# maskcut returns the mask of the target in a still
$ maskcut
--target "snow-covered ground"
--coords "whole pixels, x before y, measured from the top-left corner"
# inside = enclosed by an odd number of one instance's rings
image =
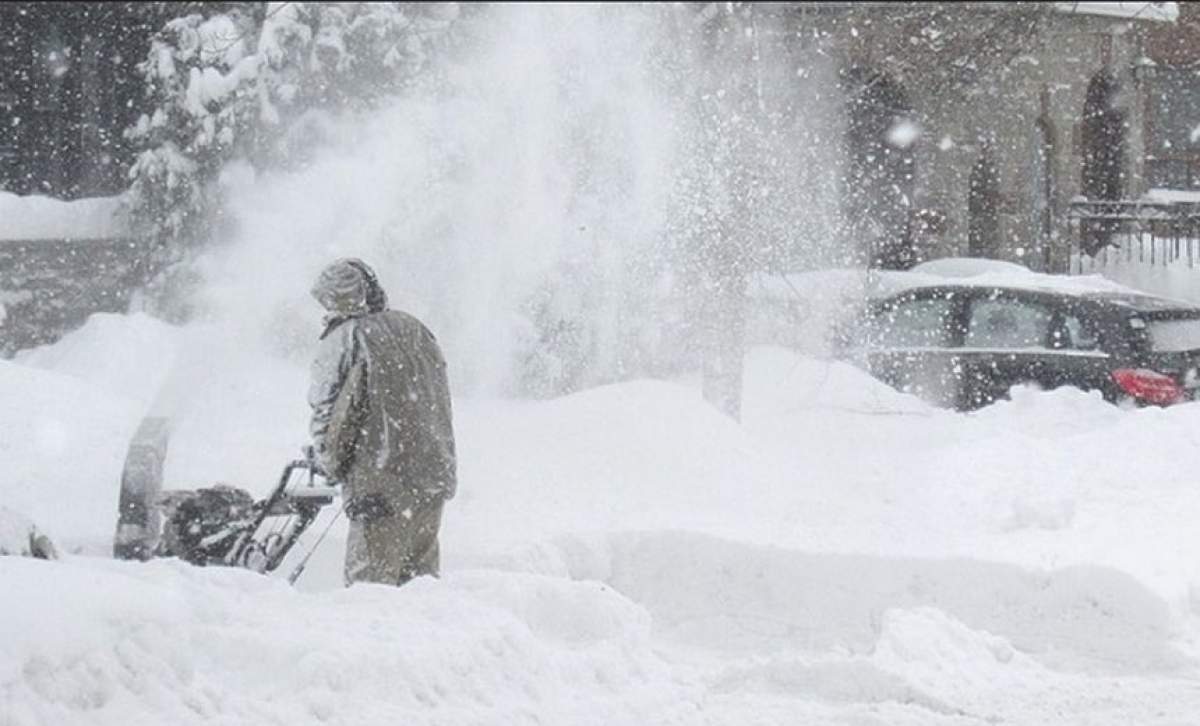
[[[262,493],[304,441],[304,367],[141,316],[100,316],[56,345],[0,363],[1,502],[36,521],[68,554],[58,562],[0,557],[0,724],[744,724],[1192,724],[1200,708],[1196,612],[1200,605],[1200,405],[1123,411],[1077,391],[1017,391],[1012,400],[967,415],[932,409],[850,368],[780,347],[757,346],[748,353],[744,424],[727,419],[702,402],[693,381],[633,381],[540,402],[460,397],[456,402],[462,489],[446,510],[443,576],[397,588],[339,585],[344,527],[336,525],[294,589],[279,577],[165,561],[127,564],[106,557],[115,521],[118,477],[129,437],[147,410],[170,411],[177,421],[167,467],[167,482],[182,488],[224,481]]]

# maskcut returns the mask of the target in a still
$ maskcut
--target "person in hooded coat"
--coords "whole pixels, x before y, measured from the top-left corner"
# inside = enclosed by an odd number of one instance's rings
[[[419,575],[439,574],[438,536],[444,503],[456,494],[456,459],[450,395],[444,358],[434,335],[416,317],[388,308],[387,297],[371,269],[359,259],[345,258],[333,262],[320,275],[311,292],[328,313],[313,367],[309,397],[314,460],[332,480],[341,483],[350,527],[345,564],[345,583],[366,582],[400,585]]]

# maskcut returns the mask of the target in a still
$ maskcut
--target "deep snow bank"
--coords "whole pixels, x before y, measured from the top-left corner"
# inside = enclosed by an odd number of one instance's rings
[[[695,690],[672,675],[650,643],[649,618],[642,609],[599,583],[481,572],[456,572],[440,581],[420,580],[403,589],[367,586],[317,595],[302,595],[280,583],[244,571],[194,568],[173,561],[137,564],[79,559],[56,564],[0,557],[0,580],[6,584],[0,628],[0,692],[5,696],[0,721],[7,726],[137,724],[367,724],[386,723],[481,724],[529,722],[587,724],[696,723]]]
[[[1200,463],[1200,404],[1125,412],[1081,392],[1016,390],[1012,399],[967,416],[934,409],[844,364],[805,357],[778,347],[758,347],[747,358],[743,426],[723,417],[702,401],[692,382],[641,381],[598,388],[547,402],[457,399],[456,425],[460,446],[461,496],[446,510],[446,558],[456,566],[478,565],[514,547],[568,533],[640,530],[692,530],[743,542],[813,551],[998,560],[1038,569],[1090,564],[1114,567],[1148,583],[1183,613],[1191,609],[1200,569],[1190,553],[1199,550],[1200,491],[1190,474]],[[11,467],[0,488],[8,506],[34,519],[65,547],[106,544],[112,532],[119,474],[129,437],[148,409],[170,409],[176,422],[165,471],[168,488],[189,488],[226,482],[263,495],[307,438],[306,369],[298,361],[261,352],[232,330],[198,327],[182,331],[141,316],[96,316],[87,327],[53,347],[21,355],[26,365],[0,364],[0,389],[12,403],[0,411],[0,445]],[[338,525],[306,576],[306,587],[337,586],[343,525]],[[155,396],[139,396],[156,381],[162,381]]]
[[[335,528],[295,590],[275,578],[161,562],[134,564],[78,556],[59,563],[0,562],[6,596],[0,603],[0,677],[12,724],[388,722],[723,723],[880,720],[896,724],[971,723],[977,713],[1029,724],[1100,702],[1094,724],[1138,722],[1164,703],[1172,715],[1200,708],[1174,679],[1186,677],[1197,521],[1200,505],[1189,477],[1200,461],[1198,406],[1125,412],[1083,393],[1017,391],[1013,400],[967,415],[933,409],[845,365],[759,347],[747,358],[745,424],[736,424],[705,405],[691,382],[640,381],[596,388],[548,402],[456,399],[462,493],[446,508],[443,578],[396,590],[339,587],[344,526]],[[48,368],[0,364],[0,393],[15,403],[0,413],[0,443],[17,476],[0,482],[5,500],[52,532],[106,547],[115,518],[116,486],[125,446],[148,404],[112,393],[154,373],[162,358],[122,351],[127,366],[64,375],[89,336],[35,356]],[[224,480],[262,493],[305,434],[304,371],[295,361],[246,349],[239,336],[193,332],[195,339],[176,339],[166,389],[179,407],[167,481],[187,487]],[[164,340],[132,318],[105,335],[160,350]],[[325,522],[321,520],[278,574],[285,575]],[[1104,701],[1119,680],[1127,690]]]
[[[1080,568],[1040,574],[988,563],[818,556],[688,534],[649,534],[558,540],[561,570],[535,573],[498,569],[457,570],[398,589],[373,586],[306,594],[245,571],[192,567],[173,561],[133,564],[79,557],[54,563],[0,557],[0,580],[8,584],[0,623],[0,685],[8,724],[334,724],[418,723],[725,724],[802,722],[923,724],[974,723],[987,716],[1010,723],[1035,724],[1071,708],[1067,723],[1136,723],[1152,714],[1177,719],[1200,705],[1189,692],[1163,604],[1121,573]]]

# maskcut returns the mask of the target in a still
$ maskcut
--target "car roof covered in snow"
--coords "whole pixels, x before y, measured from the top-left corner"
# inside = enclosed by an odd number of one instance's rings
[[[1120,284],[1098,275],[1060,275],[1035,272],[1015,263],[993,260],[966,258],[946,258],[917,265],[909,271],[879,271],[872,297],[878,300],[913,290],[928,288],[980,288],[1045,293],[1085,299],[1125,307],[1144,312],[1186,309],[1200,309],[1196,304],[1146,293]]]

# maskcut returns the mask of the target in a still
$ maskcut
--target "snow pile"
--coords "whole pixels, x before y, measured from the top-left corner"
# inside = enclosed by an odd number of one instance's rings
[[[1033,725],[1054,713],[1079,712],[1086,723],[1133,723],[1162,707],[1181,718],[1200,706],[1174,679],[1192,667],[1186,654],[1200,571],[1192,563],[1200,498],[1187,473],[1200,464],[1198,406],[1126,412],[1080,392],[1018,390],[1013,399],[967,416],[931,408],[849,367],[766,346],[748,357],[744,426],[707,407],[691,382],[634,381],[543,402],[458,398],[455,411],[461,458],[461,493],[446,509],[442,578],[392,589],[339,586],[345,524],[336,525],[294,590],[281,581],[333,514],[328,511],[274,577],[160,561],[140,565],[75,555],[57,563],[0,560],[7,595],[0,607],[0,669],[9,719],[18,724],[388,722],[714,723],[862,720],[868,713],[897,724],[951,723],[970,712]],[[125,329],[109,318],[35,357],[47,368],[0,364],[0,391],[17,404],[0,413],[0,444],[12,474],[0,483],[5,504],[43,525],[70,550],[105,554],[115,519],[116,490],[125,445],[147,406],[112,393],[129,384],[121,375],[64,376],[92,335],[123,341],[129,367],[161,365],[152,353],[177,334],[131,316]],[[303,368],[288,358],[247,351],[234,330],[225,342],[201,327],[175,341],[176,381],[188,381],[168,457],[168,483],[180,488],[226,481],[262,494],[304,436]],[[1093,705],[1120,680],[1129,693]],[[198,340],[208,347],[206,357],[182,354]]]
[[[0,459],[4,464],[4,475],[0,479],[0,500],[7,507],[33,520],[56,542],[69,549],[83,544],[111,543],[116,513],[117,490],[127,444],[140,419],[141,408],[134,402],[96,388],[70,376],[35,369],[0,360],[0,387],[6,404],[0,408]]]
[[[107,313],[99,313],[90,316],[84,326],[69,333],[53,345],[21,351],[14,357],[17,362],[31,367],[76,377],[99,389],[137,401],[148,403],[164,383],[171,369],[180,336],[177,328],[144,314],[123,315]]]
[[[31,539],[36,533],[36,525],[26,517],[4,506],[0,506],[0,556],[9,555],[22,555],[27,556],[31,554]]]
[[[512,723],[527,720],[585,724],[694,723],[698,711],[693,688],[675,678],[652,646],[649,620],[643,610],[603,585],[537,577],[465,572],[414,583],[402,591],[378,586],[304,596],[279,583],[246,572],[195,568],[173,562],[135,564],[76,561],[50,564],[1,558],[0,577],[8,586],[0,624],[0,682],[5,684],[5,719],[13,724],[127,724],[131,723],[238,724]]]
[[[0,240],[89,239],[120,237],[128,234],[129,230],[119,211],[120,197],[102,197],[66,201],[40,196],[21,196],[0,190]]]
[[[462,455],[460,480],[488,482],[480,488],[464,487],[454,516],[467,539],[458,546],[481,553],[503,551],[520,543],[568,532],[650,528],[669,526],[735,536],[744,533],[746,522],[759,522],[766,537],[785,535],[772,513],[784,502],[794,502],[796,497],[770,455],[748,439],[736,425],[707,406],[693,389],[676,384],[644,381],[596,389],[543,404],[462,405],[456,422]],[[554,441],[554,454],[546,457],[544,448],[547,441]]]

